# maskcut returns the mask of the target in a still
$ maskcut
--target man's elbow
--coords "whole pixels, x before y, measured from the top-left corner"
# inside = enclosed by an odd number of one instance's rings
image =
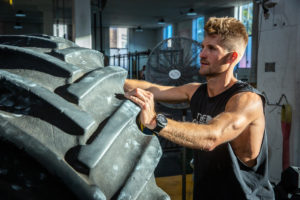
[[[205,151],[212,151],[218,146],[217,141],[215,138],[211,138],[207,140],[206,140],[205,144],[199,145],[199,148]]]
[[[213,151],[218,145],[216,141],[217,140],[211,140],[209,143],[207,150],[208,151]]]
[[[220,139],[220,135],[221,135],[219,130],[211,129],[210,130],[209,138],[207,138],[207,146],[206,150],[209,151],[213,151],[219,144]]]

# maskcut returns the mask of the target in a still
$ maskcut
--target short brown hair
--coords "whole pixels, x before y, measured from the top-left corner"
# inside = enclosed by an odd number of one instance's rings
[[[220,18],[212,17],[206,22],[204,29],[205,31],[205,35],[213,36],[214,35],[219,35],[221,38],[221,42],[225,48],[226,48],[231,51],[236,50],[236,46],[233,41],[239,41],[244,42],[244,46],[245,48],[248,42],[248,35],[245,26],[238,20],[234,18],[230,17],[224,17]]]

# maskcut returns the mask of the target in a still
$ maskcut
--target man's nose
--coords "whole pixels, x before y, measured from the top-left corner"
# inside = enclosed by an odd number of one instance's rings
[[[205,49],[204,51],[203,48],[200,52],[199,57],[202,58],[206,57]]]

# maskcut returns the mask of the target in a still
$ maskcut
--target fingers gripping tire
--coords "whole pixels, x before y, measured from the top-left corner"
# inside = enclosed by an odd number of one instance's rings
[[[76,198],[83,199],[169,199],[168,195],[156,186],[153,173],[162,153],[157,137],[143,135],[136,125],[136,117],[140,109],[130,101],[118,98],[118,94],[123,93],[123,84],[128,72],[118,67],[103,67],[103,55],[96,51],[79,47],[74,43],[58,38],[42,35],[24,36],[0,36],[0,131],[2,159],[0,165],[0,192],[5,191],[14,192],[6,198],[18,199],[18,194],[24,198],[24,194],[30,194],[32,199],[74,199],[74,193]],[[58,177],[56,181],[45,181],[46,177]],[[9,175],[14,174],[22,174],[22,179]],[[64,185],[66,189],[58,189],[59,184]]]

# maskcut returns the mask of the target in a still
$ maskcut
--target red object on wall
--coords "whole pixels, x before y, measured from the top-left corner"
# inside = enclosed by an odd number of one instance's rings
[[[286,104],[282,106],[281,115],[281,125],[283,140],[282,159],[282,170],[284,170],[290,166],[290,154],[289,150],[290,146],[289,143],[291,127],[292,115],[292,109],[290,105],[288,104]]]

